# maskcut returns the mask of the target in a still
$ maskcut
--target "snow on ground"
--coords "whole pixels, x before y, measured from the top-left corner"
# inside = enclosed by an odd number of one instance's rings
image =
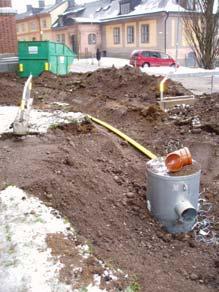
[[[51,253],[46,244],[46,236],[50,233],[60,233],[67,234],[67,228],[70,224],[65,224],[63,220],[57,218],[51,214],[51,208],[48,208],[37,199],[28,197],[23,191],[15,187],[9,187],[0,193],[0,236],[1,246],[0,269],[0,292],[30,291],[35,292],[42,291],[46,292],[53,291],[70,291],[69,287],[58,280],[59,272],[62,266],[57,260],[51,256]]]
[[[0,192],[0,248],[1,252],[0,263],[0,292],[13,292],[26,291],[37,292],[41,291],[46,292],[62,292],[81,291],[77,289],[72,290],[72,287],[59,281],[59,272],[63,265],[59,261],[57,257],[52,256],[51,251],[47,246],[46,239],[48,234],[62,233],[64,239],[69,233],[74,234],[74,230],[70,226],[61,216],[54,216],[54,209],[46,206],[37,198],[31,197],[22,190],[14,186],[11,186]],[[85,288],[87,292],[97,292],[106,291],[99,289],[100,279],[95,275],[92,283]],[[80,246],[79,254],[84,254],[84,246]]]
[[[63,123],[68,123],[75,122],[80,123],[85,119],[85,115],[81,113],[65,112],[60,111],[48,112],[41,111],[33,109],[30,112],[29,129],[29,133],[33,132],[46,133],[49,127],[57,125]],[[10,129],[11,124],[13,123],[17,115],[19,108],[20,107],[10,106],[1,106],[0,109],[0,121],[1,119],[0,128],[0,134],[4,133],[5,132],[12,132],[12,129]]]
[[[14,106],[1,106],[0,109],[0,134],[5,132],[5,131],[9,129],[10,126],[14,121],[18,112],[18,107]]]
[[[75,59],[71,69],[72,72],[83,72],[94,71],[98,69],[99,68],[109,68],[113,66],[117,67],[115,68],[120,68],[126,66],[124,65],[129,65],[129,59],[115,58],[106,57],[102,57],[100,62],[100,66],[98,66],[98,63],[95,57],[94,58],[80,59]],[[166,75],[170,73],[180,74],[189,73],[211,73],[217,72],[219,75],[219,68],[217,68],[213,70],[208,70],[201,68],[193,68],[182,66],[178,67],[180,68],[175,69],[171,67],[158,67],[140,68],[142,72],[145,72],[149,74],[162,75]]]
[[[141,68],[141,71],[149,74],[153,74],[158,75],[158,74],[163,75],[174,74],[178,75],[183,74],[208,73],[218,73],[219,75],[219,68],[217,68],[213,70],[208,70],[201,68],[194,68],[182,66],[178,66],[180,67],[176,69],[172,67],[167,67],[163,66],[165,67],[157,67]]]
[[[80,59],[75,59],[71,69],[72,72],[83,73],[90,71],[94,71],[100,68],[109,68],[113,66],[117,67],[115,68],[120,68],[126,66],[124,65],[129,65],[129,60],[127,59],[116,58],[102,57],[100,62],[100,66],[98,66],[98,61],[97,63],[96,57],[92,57],[94,58]]]

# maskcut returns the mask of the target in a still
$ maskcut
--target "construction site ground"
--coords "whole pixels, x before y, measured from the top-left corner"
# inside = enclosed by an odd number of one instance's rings
[[[195,239],[194,231],[184,234],[172,235],[165,232],[149,213],[146,206],[147,179],[146,170],[147,157],[133,148],[126,142],[100,126],[88,121],[82,124],[54,125],[47,134],[31,135],[22,138],[7,134],[3,134],[0,139],[0,190],[9,185],[14,185],[38,197],[49,206],[54,207],[73,224],[81,242],[88,241],[92,250],[93,255],[105,262],[110,267],[119,268],[129,275],[128,279],[133,291],[150,292],[218,291],[219,283],[219,245],[200,242]],[[157,103],[159,96],[159,83],[162,77],[150,76],[128,66],[120,69],[108,68],[86,73],[73,73],[63,77],[58,77],[49,73],[45,73],[34,79],[32,93],[34,100],[34,108],[49,111],[60,110],[86,113],[105,121],[124,132],[154,153],[162,156],[185,145],[190,148],[193,158],[201,164],[201,196],[213,205],[208,215],[215,219],[211,228],[217,235],[219,231],[219,94],[197,96],[196,105],[177,107],[167,112],[162,111]],[[0,74],[0,105],[19,105],[25,80],[18,77],[14,74]],[[60,255],[65,266],[61,277],[70,285],[72,280],[69,266],[74,257],[69,243],[54,238],[49,240],[49,244],[55,254]],[[165,89],[165,96],[177,96],[191,94],[181,84],[168,80]],[[122,281],[106,291],[124,291],[128,284]],[[89,262],[89,269],[98,271],[94,262]],[[194,120],[200,122],[199,126],[194,125]]]

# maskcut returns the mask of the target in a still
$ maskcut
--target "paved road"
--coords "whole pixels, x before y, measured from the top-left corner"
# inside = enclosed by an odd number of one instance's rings
[[[203,94],[204,93],[210,94],[213,92],[218,92],[219,94],[219,76],[215,76],[213,79],[213,85],[212,82],[212,78],[210,77],[190,77],[186,78],[186,77],[181,78],[183,77],[172,79],[183,84],[184,87],[192,91],[194,94],[199,95]]]

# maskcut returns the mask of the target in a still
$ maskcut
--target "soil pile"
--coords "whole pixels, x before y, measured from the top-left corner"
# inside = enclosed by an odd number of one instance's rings
[[[52,100],[56,100],[70,102],[74,99],[80,97],[82,98],[88,96],[94,98],[117,100],[136,99],[139,101],[155,102],[159,95],[159,85],[162,78],[148,75],[137,69],[127,66],[118,70],[114,67],[106,69],[100,69],[94,72],[90,72],[82,74],[73,73],[62,77],[54,75],[51,73],[44,73],[38,78],[34,78],[34,89],[33,89],[35,100],[45,99],[45,101]],[[25,79],[20,79],[13,74],[0,74],[0,86],[1,92],[4,87],[4,95],[1,95],[1,104],[9,100],[13,103],[17,103],[17,98],[22,92],[22,85]],[[170,96],[176,96],[189,94],[189,91],[184,88],[181,84],[168,80],[165,89],[165,95]],[[49,96],[46,95],[50,92]]]
[[[68,125],[52,128],[47,135],[27,136],[24,140],[7,137],[0,139],[1,156],[0,173],[1,188],[11,183],[38,196],[49,205],[57,209],[71,221],[81,236],[89,241],[95,255],[115,267],[119,267],[129,274],[131,283],[140,284],[142,292],[152,291],[185,292],[189,291],[206,292],[217,291],[219,282],[218,247],[197,242],[192,232],[185,235],[172,235],[165,233],[160,226],[150,215],[146,207],[146,193],[147,187],[146,166],[147,158],[114,135],[98,126],[90,125],[89,122],[80,126]],[[52,110],[62,107],[53,101],[69,102],[70,106],[65,106],[65,110],[80,111],[94,115],[110,123],[141,143],[155,154],[162,155],[186,146],[190,148],[193,158],[199,162],[202,168],[201,189],[205,198],[213,204],[212,214],[218,222],[219,206],[219,181],[218,172],[219,166],[218,137],[217,133],[198,126],[198,115],[201,125],[218,121],[216,107],[218,95],[202,97],[194,107],[178,107],[166,114],[155,103],[159,94],[158,87],[160,78],[143,74],[132,68],[127,67],[118,70],[114,68],[83,74],[71,74],[65,77],[58,77],[47,73],[34,79],[33,92],[35,99],[35,107]],[[0,75],[1,87],[9,81],[11,90],[0,96],[0,104],[13,103],[17,100],[8,100],[16,88],[18,94],[22,86],[23,80]],[[169,81],[168,94],[175,95],[188,92],[177,83]],[[125,288],[121,285],[112,291]],[[66,273],[66,277],[71,281],[70,275]],[[218,232],[216,224],[213,229]],[[71,261],[70,253],[67,261]]]
[[[49,73],[44,73],[36,82],[37,86],[39,86],[46,83],[48,88],[54,89],[58,89],[75,94],[84,96],[86,94],[94,96],[99,96],[102,98],[108,98],[114,100],[128,98],[136,98],[140,101],[155,101],[160,96],[159,85],[163,77],[159,77],[151,76],[141,72],[140,70],[127,66],[117,70],[115,67],[104,69],[100,69],[94,72],[90,72],[82,74],[70,74],[64,77],[58,77]],[[168,80],[165,89],[165,94],[168,96],[178,96],[190,93],[181,84]]]

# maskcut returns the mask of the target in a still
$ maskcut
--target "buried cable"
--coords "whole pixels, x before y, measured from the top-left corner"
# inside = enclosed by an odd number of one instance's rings
[[[127,135],[123,133],[119,130],[115,128],[109,124],[98,119],[89,115],[87,116],[94,122],[106,128],[120,137],[126,141],[137,149],[151,159],[153,159],[157,158],[157,156],[147,149],[131,138],[127,136]]]

